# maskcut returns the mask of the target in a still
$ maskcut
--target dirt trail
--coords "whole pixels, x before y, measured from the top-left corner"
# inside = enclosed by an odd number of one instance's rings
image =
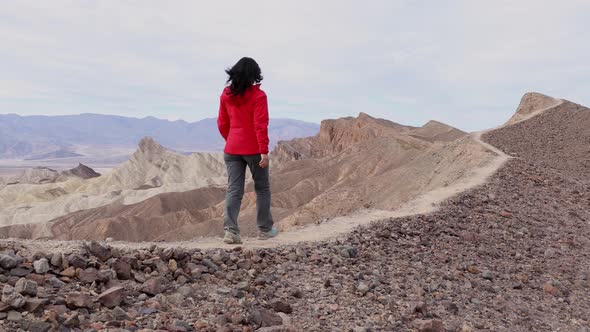
[[[440,203],[453,196],[483,184],[511,157],[495,147],[481,140],[481,136],[487,132],[515,124],[529,119],[564,102],[560,99],[556,99],[553,104],[525,115],[516,122],[507,123],[494,128],[472,133],[468,136],[494,154],[494,158],[484,166],[474,169],[467,177],[448,186],[435,189],[416,198],[394,211],[370,209],[363,209],[349,215],[334,218],[326,222],[316,225],[309,225],[298,228],[292,228],[280,234],[277,238],[265,241],[254,238],[243,238],[242,248],[269,248],[295,244],[302,242],[312,242],[332,239],[349,232],[357,227],[378,220],[431,213],[437,210]],[[206,237],[208,238],[197,238],[190,241],[166,242],[132,242],[116,241],[109,243],[113,246],[125,250],[148,248],[155,244],[163,248],[207,249],[220,248],[230,248],[234,246],[224,244],[220,238]],[[76,250],[82,245],[84,241],[75,241],[6,239],[0,240],[0,244],[14,241],[26,246],[30,249],[49,251]]]

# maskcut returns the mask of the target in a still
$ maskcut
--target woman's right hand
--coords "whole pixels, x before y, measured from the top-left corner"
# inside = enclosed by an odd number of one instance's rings
[[[269,159],[268,154],[261,154],[261,162],[260,160],[259,165],[261,168],[265,168],[268,167],[269,161]]]

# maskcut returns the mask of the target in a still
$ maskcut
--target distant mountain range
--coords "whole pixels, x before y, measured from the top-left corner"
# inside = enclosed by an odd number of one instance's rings
[[[96,146],[135,147],[144,136],[152,137],[165,146],[178,151],[221,151],[224,143],[218,131],[215,117],[190,123],[182,120],[172,121],[159,119],[152,117],[140,118],[95,114],[88,114],[57,116],[21,116],[14,114],[0,115],[0,159],[38,159],[70,157],[78,155],[77,146]],[[292,119],[270,119],[269,134],[272,147],[280,140],[316,135],[320,125]]]

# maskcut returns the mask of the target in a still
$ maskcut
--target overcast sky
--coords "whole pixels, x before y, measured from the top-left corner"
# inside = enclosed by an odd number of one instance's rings
[[[285,117],[317,122],[322,119],[357,115],[360,111],[405,124],[420,125],[433,118],[467,130],[476,130],[495,126],[506,120],[515,109],[523,92],[537,91],[590,106],[590,0],[393,1],[302,0],[294,1],[124,1],[120,0],[24,1],[3,1],[0,7],[0,113],[55,115],[59,114],[102,113],[139,117],[150,116],[191,121],[217,116],[219,95],[226,80],[224,70],[243,56],[254,57],[261,66],[265,77],[263,87],[269,96],[271,117]]]

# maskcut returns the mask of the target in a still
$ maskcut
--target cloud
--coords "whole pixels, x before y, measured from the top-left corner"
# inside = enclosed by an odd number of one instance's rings
[[[331,117],[354,115],[361,111],[410,124],[419,124],[435,118],[471,131],[493,126],[508,118],[524,92],[534,90],[588,104],[590,46],[584,38],[590,22],[590,4],[586,1],[405,1],[378,0],[368,1],[260,1],[247,3],[236,1],[211,2],[197,1],[114,1],[89,2],[57,0],[52,2],[22,1],[3,4],[0,15],[0,113],[57,114],[95,112],[192,120],[216,116],[218,97],[225,80],[223,70],[245,55],[254,57],[261,64],[265,77],[264,85],[275,117],[292,117],[313,121]]]

